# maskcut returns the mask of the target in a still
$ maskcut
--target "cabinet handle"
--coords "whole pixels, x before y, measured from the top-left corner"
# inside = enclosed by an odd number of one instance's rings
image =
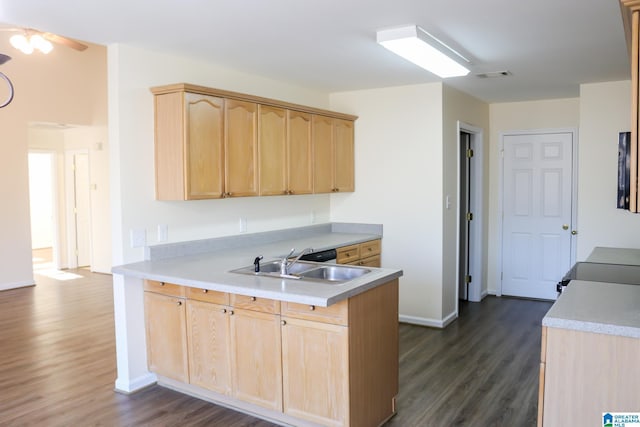
[[[208,293],[208,290],[207,289],[203,289],[203,293],[206,293],[204,294]]]
[[[224,314],[228,312],[227,311],[224,307],[222,310],[221,308],[221,312]]]
[[[256,300],[256,297],[252,296],[251,298],[250,296],[250,300],[253,302],[257,301]]]
[[[177,304],[179,306],[183,305],[182,304],[182,301],[178,301]]]
[[[165,286],[165,283],[164,282],[160,282],[160,286]]]
[[[315,306],[314,305],[310,305],[309,308],[310,311],[314,311],[315,310]]]
[[[229,315],[234,315],[234,311],[232,310],[230,310],[229,313]]]
[[[285,326],[286,324],[286,320],[282,320],[281,322],[282,326]]]

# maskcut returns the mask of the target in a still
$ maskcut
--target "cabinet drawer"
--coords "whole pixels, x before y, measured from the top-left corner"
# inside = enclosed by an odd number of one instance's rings
[[[161,294],[166,295],[178,297],[185,297],[186,291],[186,287],[179,285],[168,283],[150,280],[146,280],[144,283],[144,290]]]
[[[353,265],[365,267],[374,267],[379,268],[381,265],[381,256],[379,255],[374,255],[374,256],[363,258],[358,261],[351,263]]]
[[[227,293],[198,288],[188,287],[186,294],[187,298],[200,301],[213,303],[223,305],[229,305],[229,294]]]
[[[264,298],[242,295],[232,294],[230,298],[230,305],[236,308],[269,313],[276,314],[280,314],[280,301]]]
[[[355,245],[345,246],[337,249],[337,263],[346,264],[358,260],[360,257],[360,245]]]
[[[366,242],[360,244],[360,258],[364,259],[371,256],[378,255],[381,253],[381,240],[374,240]]]
[[[333,324],[348,326],[348,300],[344,300],[327,307],[322,307],[311,305],[301,304],[289,302],[282,302],[282,316]]]

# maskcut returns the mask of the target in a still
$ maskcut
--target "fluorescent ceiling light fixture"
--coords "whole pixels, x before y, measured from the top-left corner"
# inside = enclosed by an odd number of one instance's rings
[[[394,53],[443,78],[467,75],[471,71],[459,62],[470,62],[460,54],[421,28],[415,25],[402,27],[377,31],[377,42]]]

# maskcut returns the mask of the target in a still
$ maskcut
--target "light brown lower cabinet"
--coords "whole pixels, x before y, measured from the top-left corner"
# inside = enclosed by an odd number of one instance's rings
[[[349,399],[348,362],[348,328],[340,326],[291,318],[283,321],[287,323],[282,327],[283,353],[284,412],[289,415],[312,421],[324,426],[348,426]],[[306,371],[305,375],[299,374]]]
[[[291,418],[324,426],[347,427],[364,427],[380,425],[395,413],[395,400],[398,393],[398,283],[397,279],[328,307],[319,307],[244,296],[216,293],[212,295],[202,294],[202,290],[148,281],[145,285],[145,310],[150,370],[162,376],[184,383],[186,392],[194,392],[189,387],[196,386],[195,395],[207,395],[201,390],[208,390],[230,398],[223,403],[253,412],[242,403],[265,407],[270,413],[254,412],[259,416],[273,417],[282,414]],[[168,289],[172,294],[180,293],[180,288],[186,289],[180,297],[161,294]]]
[[[538,420],[538,426],[552,427],[559,426],[602,426],[602,414],[606,412],[637,412],[640,408],[640,339],[620,336],[549,327],[543,327]]]
[[[189,382],[194,385],[226,395],[231,395],[232,386],[231,369],[232,354],[231,349],[230,308],[226,306],[193,300],[187,300],[187,321],[189,372]]]
[[[144,298],[145,304],[145,311],[148,365],[150,370],[166,377],[185,382],[189,381],[185,300],[184,298],[152,292],[145,292]]]
[[[241,309],[235,309],[231,317],[232,343],[232,370],[234,388],[233,396],[240,400],[278,411],[282,411],[282,376],[280,322],[280,315]]]
[[[337,263],[342,264],[346,264],[362,266],[377,267],[381,266],[381,239],[377,239],[358,244],[346,246],[337,249]]]

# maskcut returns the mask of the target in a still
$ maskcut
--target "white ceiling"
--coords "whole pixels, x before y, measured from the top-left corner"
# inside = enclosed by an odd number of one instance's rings
[[[439,81],[437,77],[394,55],[376,43],[376,30],[408,24],[417,24],[461,51],[473,60],[472,75],[445,80],[447,84],[487,102],[518,101],[579,96],[580,83],[622,80],[630,79],[629,62],[618,0],[539,0],[526,2],[515,0],[171,0],[138,1],[132,0],[84,1],[80,0],[0,0],[0,23],[31,27],[98,44],[120,43],[196,57],[233,68],[302,86],[332,92],[424,83]],[[509,70],[513,75],[497,79],[480,79],[475,73]],[[3,52],[15,57],[18,52]]]

